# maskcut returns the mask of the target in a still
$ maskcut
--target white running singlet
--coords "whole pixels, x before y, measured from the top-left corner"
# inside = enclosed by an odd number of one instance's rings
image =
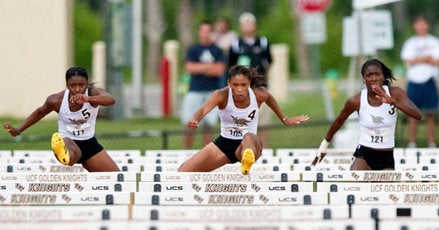
[[[98,114],[99,106],[94,107],[88,102],[84,103],[81,109],[74,112],[70,111],[68,99],[69,99],[69,91],[70,90],[66,89],[64,95],[59,111],[58,116],[58,132],[64,137],[68,137],[74,140],[85,140],[89,139],[93,137],[95,133],[95,129],[96,119]],[[88,88],[85,94],[88,97]]]
[[[249,132],[256,134],[258,121],[259,109],[255,94],[249,86],[248,91],[249,91],[250,103],[247,108],[237,108],[234,103],[231,88],[229,88],[227,106],[223,109],[219,110],[219,115],[221,122],[221,136],[225,138],[237,140],[241,140],[245,134]]]
[[[388,148],[393,148],[395,143],[394,136],[395,132],[395,128],[397,117],[397,109],[395,106],[385,103],[381,105],[376,107],[372,106],[368,103],[367,94],[367,89],[363,89],[361,92],[361,97],[359,113],[360,135],[359,140],[359,144],[367,147],[379,149]],[[383,87],[387,95],[391,96],[390,95],[388,86],[384,85]]]

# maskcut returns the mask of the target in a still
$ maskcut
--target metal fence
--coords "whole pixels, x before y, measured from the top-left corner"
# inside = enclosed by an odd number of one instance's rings
[[[144,130],[140,131],[96,134],[99,141],[106,149],[138,149],[142,150],[175,149],[181,149],[183,145],[183,138],[184,130]],[[264,127],[268,130],[269,139],[267,147],[272,149],[283,148],[317,148],[324,137],[331,124],[329,121],[309,121],[296,126],[273,125]],[[0,138],[0,149],[50,149],[50,136],[27,136],[20,138]],[[407,143],[407,137],[406,124],[404,119],[399,119],[396,127],[397,131],[395,137],[396,147],[406,147]],[[419,147],[426,146],[425,128],[422,123],[419,130]],[[196,138],[193,148],[198,149],[202,147],[200,131],[198,132]],[[341,138],[352,139],[352,135],[340,133],[345,129],[341,129],[338,133],[341,134]],[[353,139],[349,145],[357,143],[357,139]]]

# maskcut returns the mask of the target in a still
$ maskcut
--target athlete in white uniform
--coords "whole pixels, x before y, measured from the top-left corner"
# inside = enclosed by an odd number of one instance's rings
[[[65,165],[72,165],[76,163],[81,163],[89,172],[110,171],[120,171],[116,164],[95,138],[95,125],[98,112],[99,106],[109,106],[115,103],[113,96],[101,88],[96,87],[88,84],[88,75],[86,69],[79,67],[72,67],[66,71],[66,81],[67,89],[49,96],[43,105],[38,108],[26,118],[18,128],[14,128],[8,121],[2,126],[13,136],[17,136],[51,112],[54,111],[58,113],[58,132],[54,133],[52,137],[51,144],[55,155],[59,162]]]
[[[253,163],[260,157],[262,150],[262,145],[260,140],[256,134],[259,110],[261,104],[265,102],[274,112],[285,125],[294,125],[310,119],[305,115],[294,117],[285,117],[277,102],[264,86],[257,87],[264,79],[255,71],[250,70],[246,67],[238,65],[231,68],[229,72],[228,87],[216,90],[205,104],[195,112],[191,119],[187,123],[187,127],[191,129],[196,129],[203,117],[216,107],[218,107],[221,121],[221,134],[215,141],[208,144],[180,166],[179,171],[186,172],[208,172],[216,169],[226,164],[233,163],[240,161],[242,166],[241,170],[243,174],[248,174]]]
[[[64,96],[60,108],[58,115],[58,131],[62,136],[77,140],[86,140],[94,137],[96,120],[99,110],[99,106],[93,107],[89,102],[83,103],[82,108],[77,111],[71,111],[69,107],[69,101],[70,89],[65,89]],[[88,88],[84,95],[88,97]]]
[[[361,72],[366,89],[363,90],[347,100],[341,112],[332,124],[320,146],[312,165],[314,165],[323,159],[327,152],[327,148],[334,135],[342,126],[346,120],[353,112],[357,111],[359,116],[360,130],[359,144],[354,154],[355,159],[351,166],[351,170],[394,170],[394,161],[393,154],[395,129],[397,110],[398,109],[407,115],[417,120],[421,119],[421,112],[407,96],[405,91],[398,87],[394,87],[390,86],[394,79],[392,71],[380,61],[376,59],[372,59],[365,62],[362,67]]]
[[[378,149],[383,149],[394,148],[395,142],[394,138],[396,122],[397,118],[397,112],[395,106],[390,104],[384,103],[378,106],[373,106],[369,104],[368,97],[368,88],[361,90],[360,103],[360,108],[358,113],[360,128],[359,144],[368,147]],[[391,97],[388,85],[382,85],[383,88],[387,96]]]

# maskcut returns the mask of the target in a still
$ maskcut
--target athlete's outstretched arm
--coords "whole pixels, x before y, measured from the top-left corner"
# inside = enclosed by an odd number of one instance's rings
[[[196,111],[186,125],[189,129],[194,129],[198,128],[198,125],[201,120],[213,109],[217,106],[223,101],[224,101],[224,93],[220,90],[224,90],[225,89],[221,89],[219,90],[215,90],[212,94],[210,98]]]
[[[11,136],[18,136],[28,128],[36,123],[48,114],[53,111],[56,111],[59,98],[59,94],[54,94],[50,96],[46,99],[45,103],[36,109],[20,124],[18,128],[13,127],[9,122],[5,122],[3,125],[4,129],[9,132]]]

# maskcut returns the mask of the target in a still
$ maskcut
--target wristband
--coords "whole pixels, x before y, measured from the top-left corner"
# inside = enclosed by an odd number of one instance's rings
[[[329,147],[330,142],[329,142],[325,139],[324,138],[319,147],[319,149],[317,153],[317,157],[321,158],[319,157],[321,157],[321,153],[326,153],[327,151],[328,145]]]

